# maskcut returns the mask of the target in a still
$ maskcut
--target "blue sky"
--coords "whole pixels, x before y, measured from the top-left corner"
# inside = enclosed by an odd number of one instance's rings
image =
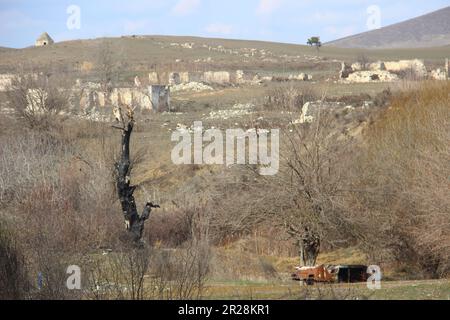
[[[450,0],[333,0],[124,0],[0,0],[0,46],[20,48],[32,45],[34,41],[43,31],[47,31],[56,41],[136,34],[191,35],[197,36],[263,40],[304,44],[308,36],[319,35],[323,41],[327,41],[368,30],[367,22],[371,16],[366,10],[375,4],[379,9],[381,26],[387,25],[409,19],[450,5]],[[80,28],[67,28],[67,21],[72,14],[66,11],[73,4],[80,9]]]

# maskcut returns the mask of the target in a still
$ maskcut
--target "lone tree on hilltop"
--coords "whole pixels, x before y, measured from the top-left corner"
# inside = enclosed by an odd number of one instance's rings
[[[313,46],[315,46],[318,51],[321,46],[322,46],[322,42],[320,41],[320,37],[316,36],[314,37],[312,37],[308,39],[307,44],[312,47]]]

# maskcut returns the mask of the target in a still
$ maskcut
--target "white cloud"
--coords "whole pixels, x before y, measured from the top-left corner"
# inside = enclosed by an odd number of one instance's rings
[[[233,31],[233,26],[231,25],[220,23],[214,23],[209,25],[205,28],[206,32],[207,32],[211,34],[215,34],[230,35]]]
[[[174,14],[179,16],[183,16],[188,15],[192,13],[200,6],[201,2],[201,0],[179,0],[177,4],[173,7],[172,12]]]
[[[272,13],[282,5],[283,0],[260,0],[257,10],[257,14],[262,15],[268,15]]]

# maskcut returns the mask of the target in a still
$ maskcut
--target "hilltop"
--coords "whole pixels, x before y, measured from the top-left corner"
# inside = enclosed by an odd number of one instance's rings
[[[379,29],[366,32],[329,42],[327,45],[345,48],[418,48],[441,46],[450,44],[450,6],[428,14],[399,23],[384,27]]]
[[[388,60],[417,58],[426,60],[439,61],[446,57],[450,56],[450,46],[430,48],[373,50],[340,48],[325,45],[319,52],[314,48],[303,45],[258,41],[186,37],[147,35],[149,36],[125,36],[114,38],[104,38],[58,42],[50,46],[38,47],[31,46],[23,49],[16,49],[0,48],[0,72],[12,72],[18,64],[43,66],[48,65],[59,66],[67,70],[77,69],[85,63],[95,65],[98,60],[102,47],[106,42],[114,54],[122,61],[126,61],[128,70],[139,71],[146,71],[157,68],[165,68],[175,70],[242,69],[259,71],[268,69],[275,70],[297,70],[307,66],[313,66],[318,60],[325,61],[339,60],[354,61],[357,55],[363,52],[372,59]]]

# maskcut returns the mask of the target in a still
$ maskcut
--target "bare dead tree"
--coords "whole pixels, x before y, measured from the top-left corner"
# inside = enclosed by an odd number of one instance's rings
[[[127,105],[127,113],[125,117],[123,115],[122,108],[118,107],[114,111],[116,119],[121,125],[120,127],[116,126],[114,128],[122,130],[121,153],[120,160],[116,163],[117,177],[117,186],[118,196],[120,201],[124,216],[126,228],[131,235],[134,242],[140,242],[143,234],[144,226],[145,221],[150,217],[151,210],[154,208],[159,208],[159,206],[149,202],[146,204],[141,215],[138,214],[134,194],[137,187],[131,184],[131,172],[130,145],[131,135],[135,124],[134,115],[134,109]]]
[[[126,52],[124,48],[116,48],[112,49],[112,42],[106,39],[101,42],[97,58],[97,66],[96,66],[98,74],[101,93],[104,95],[106,106],[111,106],[111,95],[115,88],[119,86],[121,75],[127,67],[126,60]]]

